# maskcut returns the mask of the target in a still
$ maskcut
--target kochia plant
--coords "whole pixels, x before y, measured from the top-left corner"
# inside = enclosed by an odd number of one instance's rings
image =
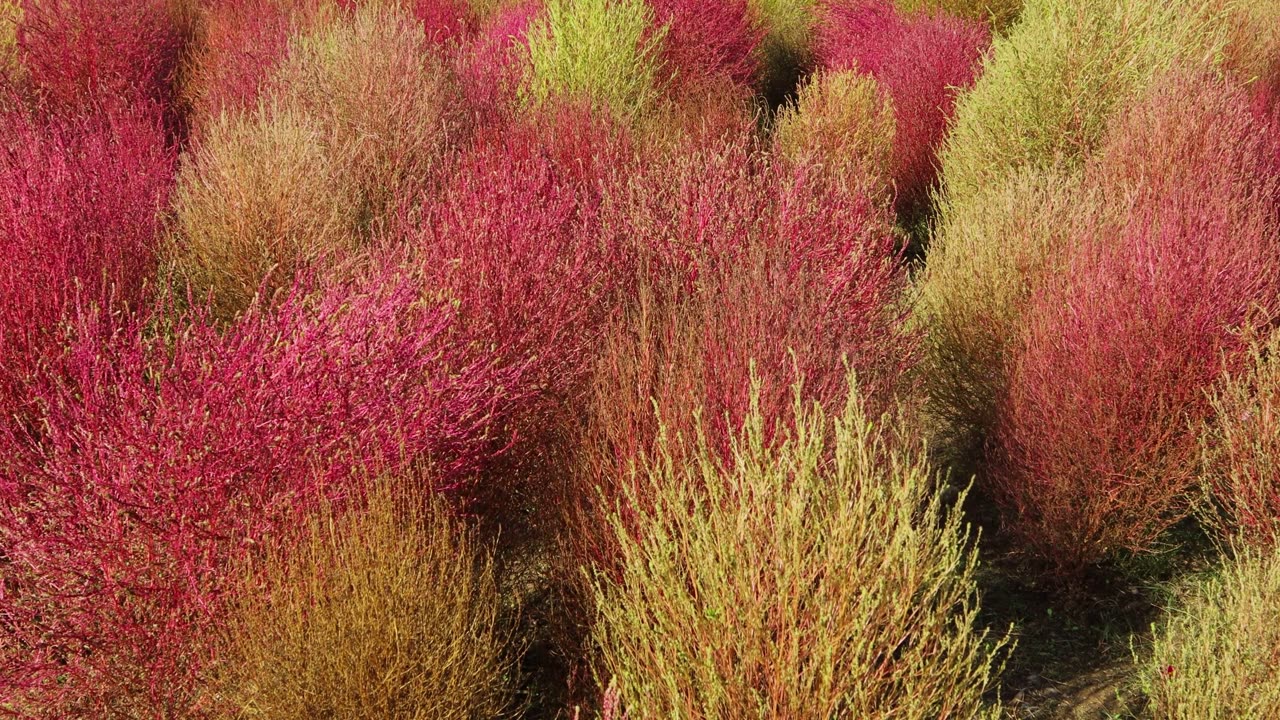
[[[794,426],[779,428],[763,412],[756,387],[742,427],[732,435],[727,457],[698,433],[694,454],[676,451],[670,429],[661,430],[655,449],[630,471],[630,486],[609,520],[619,546],[620,570],[595,574],[600,676],[616,678],[615,689],[626,716],[638,720],[679,717],[695,720],[730,717],[833,718],[995,718],[1000,711],[982,700],[996,670],[1000,645],[978,630],[974,558],[958,513],[944,513],[930,491],[932,474],[919,449],[904,449],[889,417],[871,418],[851,382],[844,408],[831,416],[793,396]]]
[[[22,0],[23,12],[17,35],[23,81],[29,84],[40,99],[65,110],[78,111],[103,101],[120,100],[127,104],[152,102],[165,106],[173,99],[173,77],[182,47],[181,36],[167,0]]]
[[[226,329],[197,312],[148,326],[135,316],[81,315],[65,352],[26,387],[39,411],[33,423],[0,428],[0,586],[0,624],[0,705],[24,707],[44,717],[169,716],[196,711],[198,682],[212,659],[206,639],[223,620],[227,594],[236,587],[226,565],[325,497],[339,501],[354,479],[427,461],[436,487],[421,487],[424,494],[465,485],[511,442],[503,418],[523,390],[520,366],[499,367],[455,336],[453,311],[413,274],[381,262],[316,287],[297,287],[270,313],[257,306]]]
[[[1208,392],[1225,371],[1239,362],[1245,347],[1238,330],[1255,316],[1274,317],[1280,300],[1280,234],[1275,202],[1280,197],[1266,130],[1250,114],[1247,95],[1211,75],[1177,71],[1168,75],[1115,123],[1100,158],[1088,169],[1126,209],[1113,220],[1082,228],[1066,252],[1065,272],[1042,277],[1026,308],[1021,335],[1008,365],[1008,385],[998,405],[995,435],[990,445],[992,487],[1006,512],[1008,528],[1061,577],[1073,578],[1118,548],[1142,550],[1163,530],[1187,512],[1199,465],[1198,429],[1213,415]]]
[[[547,0],[544,16],[536,20],[527,33],[530,73],[522,93],[528,106],[543,107],[553,103],[584,103],[622,119],[630,119],[650,111],[658,98],[664,31],[655,25],[653,11],[644,0]]]
[[[0,413],[5,423],[21,401],[14,387],[55,348],[60,325],[78,307],[95,305],[114,308],[134,306],[144,298],[147,281],[154,273],[160,215],[173,183],[174,155],[155,116],[144,109],[117,108],[84,118],[42,120],[20,109],[0,114],[0,135],[5,139],[0,154],[0,248],[6,267],[0,278]]]
[[[937,178],[936,152],[948,130],[957,95],[975,82],[981,69],[981,60],[990,42],[990,32],[984,23],[943,14],[904,17],[886,0],[860,0],[849,3],[833,3],[824,9],[819,33],[818,64],[829,70],[851,70],[870,74],[891,99],[896,123],[893,146],[892,176],[896,187],[898,210],[911,217],[924,210]]]

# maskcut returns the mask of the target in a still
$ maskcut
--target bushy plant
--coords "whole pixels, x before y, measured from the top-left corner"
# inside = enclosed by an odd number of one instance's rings
[[[240,584],[227,624],[222,630],[224,650],[215,669],[213,687],[237,716],[292,720],[346,717],[439,720],[487,720],[500,716],[508,703],[510,668],[506,635],[500,624],[500,600],[488,551],[437,501],[423,500],[420,489],[413,481],[376,479],[342,511],[325,502],[305,521],[304,530],[268,540],[265,550],[240,563],[236,577]]]
[[[21,0],[22,20],[18,26],[17,43],[23,70],[22,78],[42,101],[76,113],[103,101],[122,101],[127,104],[152,102],[165,106],[173,99],[173,77],[182,48],[181,35],[169,8],[169,0]]]
[[[1145,550],[1162,530],[1186,514],[1197,477],[1199,449],[1196,432],[1212,413],[1207,391],[1243,352],[1239,334],[1259,305],[1265,317],[1274,314],[1280,294],[1280,229],[1275,211],[1277,188],[1264,133],[1250,113],[1247,95],[1204,73],[1172,73],[1118,119],[1098,161],[1091,166],[1110,195],[1129,205],[1115,226],[1098,225],[1073,240],[1064,272],[1040,279],[1025,310],[1021,335],[1008,367],[1008,386],[998,403],[995,434],[990,446],[992,486],[1008,517],[1007,526],[1027,548],[1065,577],[1074,577],[1118,548]]]
[[[662,70],[669,84],[679,88],[686,94],[705,92],[707,86],[726,80],[747,91],[754,87],[759,73],[759,47],[763,37],[747,0],[649,0],[655,12],[655,23],[667,29],[661,54]]]
[[[428,41],[433,44],[466,42],[476,32],[478,20],[473,10],[465,0],[416,0],[411,6],[413,15],[420,23]]]
[[[767,97],[779,97],[813,62],[813,32],[818,4],[815,0],[750,0],[750,6],[765,33],[760,50],[762,64],[761,85]]]
[[[334,200],[362,233],[382,222],[397,200],[414,196],[426,188],[448,145],[459,141],[463,131],[456,85],[440,49],[430,44],[411,14],[386,3],[372,1],[344,14],[319,21],[309,32],[292,42],[289,55],[270,76],[267,90],[274,103],[317,121],[339,196]]]
[[[528,72],[529,55],[526,40],[528,31],[543,9],[541,0],[524,0],[498,12],[481,23],[475,39],[458,52],[455,64],[461,88],[468,107],[473,109],[476,121],[480,124],[495,118],[504,118],[518,102],[519,90]]]
[[[1113,112],[1149,85],[1158,74],[1179,60],[1197,64],[1209,63],[1223,51],[1231,16],[1217,0],[1145,0],[1101,1],[1033,0],[1027,2],[1020,22],[1005,36],[996,38],[982,78],[958,101],[953,129],[940,154],[947,194],[953,202],[959,202],[1024,167],[1072,172],[1079,170],[1101,141]]]
[[[987,22],[997,31],[1003,31],[1013,24],[1019,17],[1023,4],[1023,0],[894,0],[894,4],[903,12],[909,14],[917,14],[942,12],[959,17]]]
[[[933,449],[966,476],[974,470],[995,415],[995,405],[1004,390],[1008,357],[1023,326],[1023,315],[1032,290],[1043,276],[1063,272],[1061,248],[1069,246],[1076,227],[1102,221],[1111,211],[1092,188],[1082,187],[1080,180],[1050,172],[1024,170],[986,188],[962,204],[953,203],[938,223],[926,265],[917,278],[913,318],[925,337],[921,381],[927,393]]]
[[[851,70],[870,74],[892,100],[896,124],[893,146],[892,175],[897,194],[897,208],[903,215],[914,216],[924,210],[937,179],[936,151],[946,136],[957,94],[976,82],[983,56],[990,42],[990,32],[982,22],[941,14],[904,17],[886,0],[864,0],[827,6],[821,17],[817,53],[819,65],[831,70]]]
[[[195,136],[201,136],[204,128],[216,122],[223,113],[252,110],[258,102],[264,82],[274,68],[288,53],[290,37],[303,33],[322,17],[333,12],[323,0],[221,0],[199,5],[196,21],[196,37],[183,62],[182,95]]]
[[[183,161],[174,198],[174,236],[168,253],[181,278],[202,302],[208,298],[215,315],[227,320],[246,309],[260,289],[269,293],[290,285],[296,271],[354,245],[357,239],[355,220],[337,183],[338,170],[322,127],[317,120],[292,109],[263,105],[250,114],[222,114]]]
[[[631,119],[652,109],[661,92],[659,82],[665,30],[655,26],[653,9],[643,0],[548,0],[545,4],[545,14],[533,22],[526,35],[530,64],[529,76],[522,93],[527,105],[543,108],[551,103],[585,104],[623,119]]]
[[[1261,337],[1255,332],[1251,338],[1249,352],[1243,366],[1225,377],[1213,398],[1213,420],[1205,429],[1203,443],[1207,470],[1206,484],[1223,516],[1223,530],[1253,545],[1271,545],[1280,540],[1280,333],[1272,332]]]
[[[870,718],[996,717],[1000,709],[985,705],[982,694],[994,680],[1000,644],[976,629],[975,559],[957,513],[944,513],[929,491],[932,474],[919,451],[901,448],[889,418],[871,419],[851,382],[846,406],[829,420],[820,406],[805,406],[796,389],[793,427],[778,429],[759,403],[757,387],[741,430],[733,434],[727,458],[699,434],[694,455],[674,451],[671,430],[663,428],[654,452],[630,471],[636,488],[627,490],[610,522],[620,548],[620,571],[594,575],[599,615],[593,636],[600,647],[599,675],[615,678],[619,703],[629,718],[719,718],[723,717]]]
[[[17,29],[22,17],[22,8],[18,0],[3,0],[0,4],[0,72],[11,77],[16,77],[20,70],[20,62],[17,44]]]
[[[126,308],[142,302],[147,284],[155,272],[160,216],[173,184],[175,158],[158,120],[148,110],[119,108],[82,118],[39,118],[21,109],[0,113],[0,252],[6,260],[0,283],[0,424],[10,421],[20,405],[28,404],[15,387],[56,348],[60,324],[80,307]]]
[[[628,199],[607,208],[606,227],[617,228],[641,248],[642,284],[638,302],[614,323],[595,370],[576,492],[585,502],[571,507],[577,554],[604,563],[611,562],[610,540],[600,535],[602,507],[591,499],[598,492],[607,508],[617,497],[627,468],[653,449],[657,436],[654,407],[675,435],[693,441],[694,408],[704,407],[703,429],[709,447],[723,453],[749,413],[751,377],[760,379],[757,400],[764,414],[783,427],[792,420],[791,386],[804,376],[804,399],[830,408],[844,399],[846,362],[862,374],[868,401],[883,409],[904,385],[905,369],[915,361],[915,339],[905,328],[898,298],[904,279],[896,258],[888,211],[856,186],[838,184],[809,169],[779,167],[771,156],[753,152],[748,145],[728,144],[655,164],[634,175]]]
[[[1155,720],[1225,720],[1229,718],[1268,718],[1280,713],[1280,627],[1274,622],[1280,610],[1280,547],[1263,551],[1249,550],[1228,561],[1218,574],[1198,584],[1157,628],[1151,655],[1143,661],[1142,686],[1149,700],[1147,713]]]
[[[795,103],[784,107],[779,113],[774,130],[774,143],[782,156],[799,166],[820,167],[849,182],[869,182],[873,193],[887,199],[892,197],[892,157],[896,127],[891,99],[883,95],[874,78],[851,71],[817,73],[800,88]]]
[[[380,261],[370,269],[343,273],[354,278],[298,287],[271,312],[257,306],[225,329],[198,311],[144,325],[143,318],[82,314],[64,352],[25,388],[39,412],[31,423],[0,428],[0,544],[6,561],[0,566],[0,620],[6,629],[0,645],[0,706],[19,707],[38,717],[171,716],[199,711],[199,679],[214,657],[206,638],[225,620],[225,603],[235,588],[227,564],[298,518],[322,498],[340,499],[356,478],[428,461],[435,480],[423,493],[465,487],[511,443],[506,418],[528,390],[517,367],[500,367],[457,337],[453,310],[415,275]]]

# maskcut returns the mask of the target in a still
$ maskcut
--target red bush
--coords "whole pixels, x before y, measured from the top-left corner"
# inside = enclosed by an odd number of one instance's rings
[[[470,43],[465,45],[457,54],[457,72],[470,107],[474,108],[482,122],[503,114],[515,97],[524,70],[518,56],[518,48],[524,45],[526,33],[534,20],[543,9],[542,0],[524,0],[501,10],[484,25]]]
[[[99,102],[118,99],[127,104],[150,101],[166,107],[173,97],[172,81],[182,47],[182,36],[166,0],[24,0],[17,40],[26,80],[42,99],[58,107],[79,110]]]
[[[380,470],[398,472],[428,460],[439,491],[464,484],[510,443],[503,415],[527,388],[518,363],[500,367],[457,335],[456,316],[447,303],[425,300],[432,286],[390,264],[350,281],[327,283],[316,291],[300,286],[273,312],[253,310],[224,330],[198,311],[169,324],[160,313],[150,325],[132,316],[81,315],[69,347],[52,369],[26,388],[41,410],[30,429],[6,428],[0,434],[0,614],[0,704],[51,717],[184,717],[210,708],[198,693],[200,673],[212,659],[203,640],[222,616],[228,585],[226,562],[298,516],[319,497],[339,498],[352,480]]]
[[[688,94],[697,94],[707,85],[726,78],[741,87],[749,95],[759,73],[759,46],[763,39],[763,30],[755,23],[747,0],[650,0],[658,24],[667,26],[662,56],[664,71],[670,75],[674,84]]]
[[[628,198],[612,207],[604,225],[628,237],[646,270],[639,303],[615,323],[596,370],[585,444],[583,488],[573,495],[588,503],[573,520],[581,534],[580,554],[608,557],[609,550],[592,545],[602,508],[591,503],[590,487],[600,485],[606,508],[622,497],[619,486],[632,463],[653,452],[658,417],[687,444],[695,441],[695,409],[703,408],[703,427],[711,448],[728,458],[730,440],[750,411],[752,380],[760,382],[759,402],[771,433],[792,423],[793,383],[803,376],[805,399],[835,409],[847,393],[846,364],[857,370],[874,413],[888,408],[915,358],[914,344],[896,304],[905,279],[896,257],[887,209],[844,185],[831,185],[804,167],[792,169],[742,141],[651,163],[635,177]]]
[[[828,5],[819,30],[818,53],[820,67],[835,70],[855,69],[873,76],[893,101],[896,124],[892,171],[897,190],[897,210],[908,215],[923,211],[938,175],[936,152],[946,134],[954,108],[957,91],[972,86],[981,70],[981,60],[991,40],[989,27],[983,22],[958,18],[942,13],[904,18],[887,0],[869,0]]]
[[[1117,219],[1098,218],[1073,244],[1066,271],[1044,279],[1028,305],[1025,331],[1011,359],[1009,379],[989,449],[995,495],[1005,512],[1007,528],[1059,578],[1073,579],[1118,548],[1140,550],[1187,511],[1189,491],[1198,480],[1198,430],[1211,413],[1208,390],[1245,350],[1238,330],[1259,308],[1267,318],[1280,309],[1280,242],[1274,210],[1277,192],[1276,177],[1266,171],[1274,150],[1249,112],[1246,96],[1221,81],[1197,74],[1173,73],[1119,118],[1099,158],[1088,171],[1120,209]]]
[[[186,100],[196,115],[195,124],[217,117],[220,113],[252,107],[259,97],[264,80],[288,52],[290,38],[309,26],[318,10],[320,0],[220,0],[216,2],[203,4],[199,19],[199,37],[186,63],[184,92]]]
[[[464,0],[418,0],[413,7],[413,14],[422,24],[428,40],[433,43],[443,43],[453,41],[461,41],[476,33],[478,22],[468,3]]]
[[[600,328],[627,289],[629,264],[618,245],[600,237],[600,207],[605,179],[623,171],[628,155],[628,139],[619,128],[568,107],[553,115],[520,119],[481,131],[472,147],[462,153],[451,177],[440,191],[424,199],[423,218],[401,233],[433,287],[456,304],[460,322],[475,343],[494,343],[512,354],[502,362],[532,362],[528,370],[538,387],[563,400],[579,384],[599,340]]]
[[[117,308],[133,306],[143,299],[144,287],[156,270],[155,254],[161,213],[173,182],[175,156],[154,116],[145,110],[104,110],[98,115],[72,119],[56,117],[42,122],[21,110],[0,114],[0,251],[6,266],[0,277],[0,414],[5,422],[22,402],[13,385],[54,347],[60,323],[77,304]]]

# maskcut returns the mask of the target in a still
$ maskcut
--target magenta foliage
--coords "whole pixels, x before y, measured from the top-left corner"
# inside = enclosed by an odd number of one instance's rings
[[[41,98],[61,108],[82,109],[100,101],[118,99],[130,104],[148,100],[167,107],[173,97],[173,77],[182,47],[182,37],[165,0],[25,0],[17,38],[26,79]]]
[[[54,343],[60,322],[77,303],[116,307],[134,306],[143,299],[145,282],[155,273],[155,253],[162,210],[173,182],[175,156],[153,114],[144,109],[106,109],[90,117],[36,119],[21,109],[0,114],[0,252],[6,267],[0,278],[0,413],[7,419],[20,403],[13,384],[37,365]]]
[[[301,0],[296,11],[278,0],[220,0],[207,6],[204,12],[202,34],[188,82],[194,89],[196,108],[206,117],[216,117],[219,113],[252,106],[259,96],[263,82],[270,72],[287,54],[291,32],[298,32],[298,17],[313,0]]]
[[[893,154],[893,177],[897,190],[897,210],[908,215],[923,211],[938,175],[936,154],[952,119],[957,91],[973,85],[981,70],[981,60],[991,41],[989,28],[983,22],[961,19],[942,13],[904,17],[886,0],[871,0],[828,5],[819,33],[818,52],[821,67],[834,70],[856,70],[873,76],[893,101],[896,126]]]
[[[546,116],[520,117],[503,126],[484,129],[459,160],[453,175],[439,194],[426,198],[423,221],[404,233],[432,284],[457,304],[461,324],[476,343],[494,344],[512,354],[504,362],[532,361],[527,371],[545,391],[564,399],[589,365],[588,357],[598,343],[600,326],[627,289],[628,263],[618,247],[599,238],[599,211],[605,179],[624,170],[629,144],[623,131],[582,111],[565,107]]]
[[[754,22],[747,0],[650,0],[658,23],[667,27],[663,51],[664,70],[671,74],[676,85],[687,94],[705,90],[706,85],[727,79],[749,93],[759,73],[758,49],[764,33]]]
[[[1122,203],[1120,215],[1083,219],[1063,271],[1046,278],[1030,300],[1023,337],[1010,359],[1010,375],[990,446],[993,486],[1010,530],[1060,578],[1073,578],[1117,548],[1141,549],[1187,511],[1188,493],[1197,482],[1198,429],[1210,416],[1209,389],[1242,356],[1244,339],[1238,331],[1256,311],[1265,320],[1280,311],[1280,232],[1274,207],[1280,192],[1271,159],[1277,149],[1252,117],[1244,94],[1206,76],[1175,74],[1160,81],[1151,95],[1123,113],[1089,172],[1109,200]]]
[[[413,15],[422,23],[427,39],[433,43],[440,43],[463,40],[474,34],[477,28],[477,20],[468,3],[464,0],[418,0],[413,8]]]
[[[485,23],[470,43],[457,53],[457,72],[469,105],[479,114],[482,122],[503,114],[515,95],[523,72],[518,55],[518,48],[524,45],[526,34],[535,19],[543,10],[542,0],[525,0],[501,10]]]
[[[30,429],[7,428],[0,435],[0,622],[0,704],[34,708],[49,717],[106,717],[130,707],[151,718],[191,713],[199,674],[211,658],[203,641],[219,621],[230,585],[227,561],[291,522],[320,496],[337,498],[365,473],[402,469],[429,460],[438,491],[463,484],[509,444],[501,415],[523,386],[518,362],[501,368],[456,336],[456,316],[447,303],[423,300],[433,288],[392,261],[351,280],[295,289],[273,312],[254,308],[229,328],[217,327],[200,311],[180,318],[170,332],[132,317],[82,313],[65,354],[27,389],[42,411]]]
[[[676,305],[671,325],[653,329],[651,338],[637,338],[642,345],[653,344],[659,349],[640,350],[640,357],[609,360],[625,364],[657,362],[644,372],[668,377],[649,389],[668,422],[702,406],[711,441],[727,452],[727,442],[748,413],[753,362],[762,385],[760,402],[765,415],[784,423],[791,407],[791,385],[803,376],[807,399],[832,407],[847,393],[845,360],[861,374],[866,392],[876,406],[884,409],[915,358],[912,339],[901,329],[902,314],[892,309],[905,280],[897,258],[888,210],[850,185],[838,185],[806,167],[791,166],[756,149],[745,136],[722,145],[658,160],[645,167],[633,182],[631,200],[606,220],[606,226],[629,236],[650,274],[650,283]],[[619,452],[624,465],[649,446],[653,428],[644,429],[648,400],[642,397],[628,451]],[[674,353],[664,359],[645,358],[646,354]],[[697,339],[679,335],[688,332],[691,322]]]

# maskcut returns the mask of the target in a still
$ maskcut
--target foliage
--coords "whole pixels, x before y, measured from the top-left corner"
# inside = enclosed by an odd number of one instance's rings
[[[280,528],[291,526],[321,498],[340,499],[355,479],[429,461],[438,492],[466,487],[511,442],[506,418],[524,391],[518,367],[497,368],[455,337],[454,313],[412,274],[388,260],[312,287],[298,286],[270,313],[257,305],[226,329],[198,310],[175,317],[161,311],[150,324],[137,316],[80,315],[64,352],[25,388],[39,413],[33,422],[0,432],[0,543],[7,559],[0,567],[0,616],[7,630],[0,644],[0,706],[27,708],[38,717],[173,716],[195,709],[200,677],[215,657],[208,640],[225,619],[225,603],[236,588],[227,566]]]
[[[975,562],[957,513],[944,513],[929,495],[932,474],[918,452],[895,450],[894,427],[869,419],[853,385],[845,408],[830,421],[819,406],[805,407],[796,388],[793,428],[774,428],[759,404],[758,386],[740,432],[734,434],[726,458],[700,434],[695,455],[674,452],[671,430],[663,428],[654,453],[631,471],[637,489],[625,492],[619,512],[610,523],[620,546],[620,572],[595,575],[599,620],[594,634],[601,649],[600,671],[615,678],[621,704],[630,718],[808,717],[898,718],[997,717],[999,709],[985,706],[982,696],[992,680],[1000,645],[976,630]],[[784,436],[779,443],[767,439],[776,429]]]
[[[526,39],[531,67],[527,85],[522,92],[526,105],[541,107],[553,103],[582,103],[607,112],[620,119],[629,119],[649,111],[660,96],[659,81],[665,32],[654,25],[654,11],[642,0],[547,0],[544,14],[528,31]]]
[[[1080,169],[1101,141],[1114,111],[1151,84],[1156,76],[1179,60],[1204,66],[1222,53],[1231,17],[1217,0],[1124,0],[1120,1],[1032,0],[1026,3],[1020,22],[1005,36],[996,38],[980,81],[958,101],[953,129],[940,154],[948,200],[958,203],[1023,167],[1072,173]]]
[[[871,75],[891,99],[896,123],[893,145],[892,172],[899,212],[909,217],[918,215],[926,206],[937,179],[936,151],[946,136],[957,94],[974,84],[981,68],[981,60],[990,42],[990,33],[984,24],[943,14],[904,17],[886,0],[865,0],[858,2],[828,5],[822,15],[817,43],[818,64],[828,69],[858,71]]]
[[[499,621],[500,602],[490,557],[437,500],[424,502],[413,482],[377,479],[343,511],[326,502],[307,520],[302,531],[271,540],[238,570],[239,589],[223,634],[226,648],[215,670],[217,691],[241,717],[298,720],[340,717],[416,718],[423,720],[487,720],[500,716],[507,703],[509,669],[505,636]]]
[[[144,301],[147,285],[155,270],[161,211],[172,187],[175,159],[157,119],[145,110],[120,108],[83,118],[41,118],[22,109],[0,113],[0,251],[6,262],[0,280],[0,424],[8,422],[19,407],[28,403],[17,390],[24,376],[34,370],[49,353],[56,353],[60,324],[80,307],[125,308]]]
[[[1143,661],[1142,686],[1149,699],[1149,715],[1155,720],[1225,720],[1229,718],[1266,718],[1280,713],[1280,629],[1274,621],[1280,609],[1280,548],[1262,551],[1246,550],[1227,562],[1217,575],[1197,584],[1155,629],[1156,635],[1150,656]]]

